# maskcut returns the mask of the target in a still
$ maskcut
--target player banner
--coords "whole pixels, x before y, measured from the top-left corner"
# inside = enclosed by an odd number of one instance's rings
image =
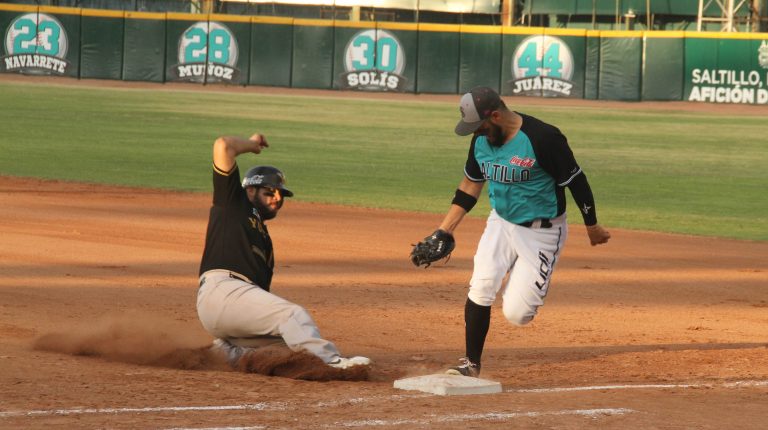
[[[745,34],[726,38],[721,35],[717,38],[700,38],[693,36],[687,37],[685,45],[685,77],[684,100],[701,102],[747,104],[768,104],[768,34]]]
[[[206,83],[245,84],[247,80],[248,54],[250,39],[249,24],[247,20],[242,22],[231,22],[199,20],[199,15],[170,14],[167,26],[167,60],[166,81]],[[194,21],[187,20],[188,17],[195,17]],[[173,19],[174,15],[179,19]]]
[[[0,51],[0,72],[39,75],[70,76],[77,77],[79,72],[80,35],[80,22],[79,9],[76,14],[50,13],[45,8],[35,9],[28,12],[14,13],[3,12],[0,18],[7,29],[3,35],[2,51]]]
[[[414,46],[416,37],[416,32],[402,32],[398,35],[395,31],[378,28],[349,28],[337,27],[335,37],[337,57],[334,63],[335,89],[380,92],[403,92],[413,88],[413,71],[407,74],[406,69],[415,58],[414,54],[409,57],[409,51],[406,44]],[[400,40],[403,35],[407,43]]]
[[[552,31],[541,29],[512,29],[506,29],[502,41],[502,94],[509,95],[574,98],[584,98],[584,76],[586,52],[586,30],[568,30]]]

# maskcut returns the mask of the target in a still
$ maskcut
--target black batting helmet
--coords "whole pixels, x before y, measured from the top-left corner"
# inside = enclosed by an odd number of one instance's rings
[[[272,166],[255,166],[248,170],[242,180],[242,187],[245,188],[249,186],[264,187],[279,189],[284,197],[292,197],[293,193],[285,187],[286,179],[282,171]]]

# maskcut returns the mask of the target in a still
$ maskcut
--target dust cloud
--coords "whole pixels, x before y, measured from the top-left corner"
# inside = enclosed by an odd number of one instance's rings
[[[33,342],[32,349],[69,355],[95,357],[110,361],[149,366],[189,370],[205,370],[236,371],[296,379],[320,381],[341,380],[351,381],[368,380],[370,371],[368,367],[355,367],[343,370],[329,367],[314,355],[292,351],[284,347],[274,346],[254,349],[241,357],[234,369],[228,365],[225,358],[210,350],[210,343],[202,344],[199,335],[190,330],[189,326],[180,322],[156,316],[140,315],[123,315],[114,317],[108,317],[88,325],[69,329],[65,331],[44,334]]]

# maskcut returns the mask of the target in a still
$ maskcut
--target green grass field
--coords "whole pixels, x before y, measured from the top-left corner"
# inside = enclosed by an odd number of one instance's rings
[[[444,213],[461,177],[469,139],[457,137],[452,131],[458,116],[456,103],[394,101],[266,95],[247,93],[180,91],[158,85],[156,89],[119,89],[8,82],[0,82],[0,174],[197,191],[210,191],[211,143],[221,134],[249,135],[257,130],[267,135],[271,147],[259,156],[248,154],[239,159],[243,169],[259,163],[276,165],[284,170],[297,199],[359,206]],[[624,109],[531,106],[517,109],[556,125],[568,136],[573,151],[588,176],[596,198],[599,219],[605,226],[768,241],[768,202],[764,189],[768,183],[768,125],[764,117],[650,110],[637,103],[636,108]],[[485,197],[471,215],[485,217],[489,205]],[[576,211],[571,210],[571,222],[580,221]]]

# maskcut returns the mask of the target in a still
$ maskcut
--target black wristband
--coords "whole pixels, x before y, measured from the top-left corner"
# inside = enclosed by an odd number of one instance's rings
[[[452,203],[461,207],[467,212],[470,212],[477,202],[477,198],[476,198],[461,190],[457,189],[453,198]]]

